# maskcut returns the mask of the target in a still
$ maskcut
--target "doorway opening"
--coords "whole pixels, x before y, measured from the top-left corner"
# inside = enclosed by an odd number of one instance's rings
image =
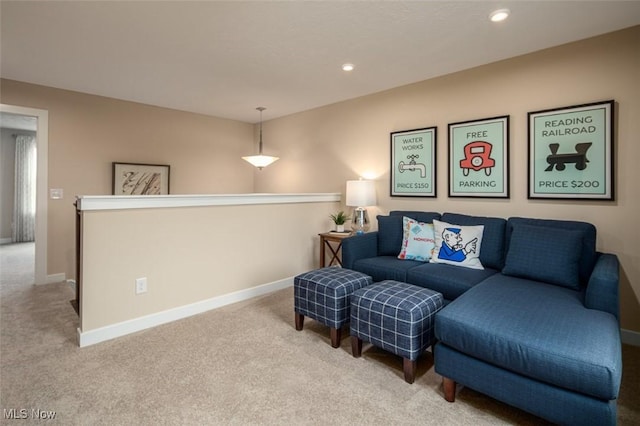
[[[0,158],[2,173],[0,177],[1,194],[0,205],[0,243],[16,243],[21,245],[20,250],[12,251],[12,264],[18,265],[16,255],[21,252],[22,280],[25,272],[33,271],[33,284],[43,284],[49,282],[47,274],[47,208],[48,136],[48,111],[11,105],[0,104]],[[35,205],[25,206],[26,215],[17,219],[14,215],[15,194],[16,190],[15,161],[16,142],[19,138],[22,142],[30,137],[35,137],[35,187],[30,190],[35,192]],[[31,215],[34,223],[27,224],[16,235],[16,225],[21,226],[18,222],[25,220]],[[33,266],[25,268],[24,261],[32,262]],[[3,268],[3,272],[8,271],[14,268]],[[3,258],[7,250],[2,250]],[[3,259],[3,265],[7,259]],[[26,198],[31,196],[27,193]],[[34,241],[29,243],[30,238]]]

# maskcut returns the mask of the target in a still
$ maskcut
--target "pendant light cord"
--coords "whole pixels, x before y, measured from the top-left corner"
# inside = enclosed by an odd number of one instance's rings
[[[267,108],[262,107],[258,107],[256,108],[259,112],[260,110],[260,124],[259,143],[259,155],[262,155],[263,153],[262,131],[262,120],[263,122],[262,116],[262,112]]]

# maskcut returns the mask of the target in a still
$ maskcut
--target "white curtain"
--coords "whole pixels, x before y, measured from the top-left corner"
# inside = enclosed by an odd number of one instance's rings
[[[36,201],[36,174],[37,168],[36,141],[34,136],[22,135],[17,135],[16,140],[15,163],[15,184],[14,207],[14,222],[12,238],[13,242],[24,242],[35,241],[35,223]]]

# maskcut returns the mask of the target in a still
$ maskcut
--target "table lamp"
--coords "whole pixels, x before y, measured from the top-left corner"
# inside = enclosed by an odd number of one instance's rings
[[[375,188],[375,182],[370,180],[364,180],[360,179],[347,181],[346,190],[346,206],[355,207],[352,220],[352,229],[357,234],[361,234],[369,230],[370,224],[366,206],[374,206],[377,202]]]

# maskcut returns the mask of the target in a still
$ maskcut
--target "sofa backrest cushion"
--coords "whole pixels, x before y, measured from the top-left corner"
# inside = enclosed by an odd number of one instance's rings
[[[391,216],[400,216],[401,218],[405,216],[413,219],[420,222],[427,223],[432,223],[433,219],[440,220],[441,214],[437,212],[410,211],[392,211],[388,214]]]
[[[510,249],[511,239],[515,227],[521,224],[533,226],[552,228],[554,230],[562,229],[565,230],[572,230],[580,232],[582,235],[578,270],[580,283],[584,285],[587,283],[597,259],[596,246],[596,229],[594,225],[585,222],[547,219],[540,219],[513,217],[508,219],[507,224],[505,238],[505,245],[507,253]]]
[[[378,225],[378,256],[398,256],[402,248],[403,234],[403,217],[405,216],[416,220],[420,222],[428,223],[432,223],[433,219],[440,219],[440,213],[434,212],[406,211],[393,211],[387,216],[377,215]]]
[[[483,225],[484,228],[480,253],[480,261],[484,267],[500,270],[504,267],[505,245],[505,239],[506,219],[494,217],[472,216],[454,213],[444,213],[441,218],[442,221],[457,225],[470,226]]]
[[[512,228],[510,243],[502,273],[508,275],[530,279],[558,285],[578,290],[580,286],[579,271],[579,263],[583,236],[582,232],[572,229],[564,229],[529,225],[525,224],[517,224]]]

